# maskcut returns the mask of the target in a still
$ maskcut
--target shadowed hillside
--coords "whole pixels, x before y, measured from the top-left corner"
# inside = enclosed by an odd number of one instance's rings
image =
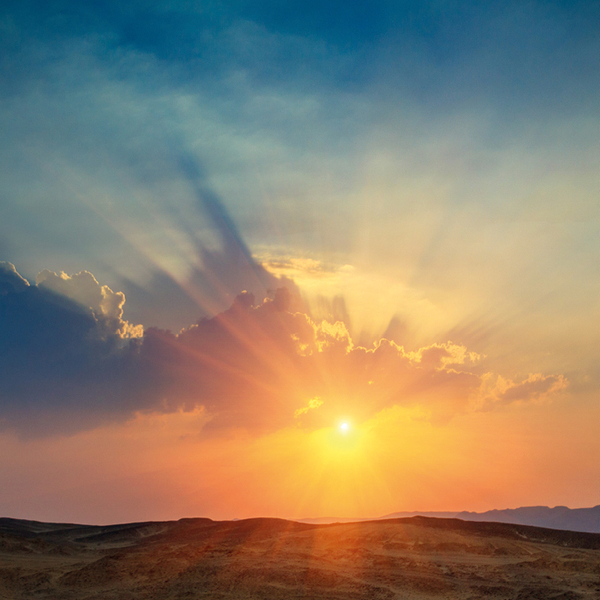
[[[209,519],[184,519],[174,522],[95,526],[42,523],[0,518],[0,598],[7,599],[177,599],[181,598],[290,599],[419,599],[431,598],[532,600],[539,599],[573,600],[600,597],[600,535],[552,530],[512,524],[467,522],[456,519],[410,518],[323,525],[268,519],[216,522]]]

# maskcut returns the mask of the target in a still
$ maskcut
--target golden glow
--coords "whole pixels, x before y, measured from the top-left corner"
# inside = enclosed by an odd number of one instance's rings
[[[311,431],[295,426],[266,435],[252,436],[239,432],[217,438],[198,434],[207,417],[203,410],[168,414],[140,413],[134,420],[68,436],[26,441],[6,433],[0,434],[0,453],[14,458],[3,466],[4,472],[12,478],[26,474],[31,484],[27,489],[15,486],[3,490],[5,511],[23,518],[32,513],[43,520],[77,519],[82,522],[125,522],[137,519],[166,519],[203,515],[218,519],[270,516],[301,518],[315,516],[351,517],[380,516],[403,510],[487,510],[497,506],[532,505],[540,498],[548,498],[548,503],[591,506],[600,492],[600,482],[593,473],[600,456],[596,432],[600,408],[593,408],[593,417],[581,428],[583,409],[566,411],[557,403],[549,405],[542,419],[538,410],[473,413],[445,424],[432,424],[419,409],[391,408],[365,423],[351,422],[351,430],[342,436],[337,421],[331,427]],[[558,441],[565,431],[577,433],[577,442],[561,443],[549,448],[538,443],[541,436]],[[77,503],[66,504],[63,497],[66,488]],[[576,456],[585,452],[591,460],[577,464]],[[553,478],[557,472],[565,486],[554,487]],[[40,456],[51,456],[53,461],[40,463]],[[506,445],[506,431],[511,431],[510,444]]]

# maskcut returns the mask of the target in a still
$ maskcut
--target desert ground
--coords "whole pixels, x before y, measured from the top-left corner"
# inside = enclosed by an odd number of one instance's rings
[[[413,518],[319,525],[272,519],[255,519],[217,522],[205,518],[106,526],[54,524],[0,518],[0,596],[1,600],[42,599],[162,599],[396,599],[401,600],[444,599],[571,600],[600,597],[600,534],[578,533],[509,524],[467,522],[456,519]]]

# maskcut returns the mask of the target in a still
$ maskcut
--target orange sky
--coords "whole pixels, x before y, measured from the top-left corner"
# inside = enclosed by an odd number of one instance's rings
[[[237,432],[218,439],[203,439],[198,426],[203,420],[201,412],[138,416],[131,421],[71,436],[25,442],[3,435],[0,448],[4,456],[12,457],[0,470],[5,485],[2,494],[5,515],[46,520],[104,523],[203,515],[218,519],[239,518],[263,515],[297,518],[317,515],[347,517],[379,516],[400,510],[486,510],[491,508],[539,504],[579,506],[593,505],[600,488],[594,472],[598,457],[594,423],[577,413],[558,406],[546,407],[541,415],[538,407],[529,406],[498,413],[479,413],[460,417],[445,425],[424,421],[418,411],[391,409],[353,430],[349,442],[335,427],[308,431],[292,427],[259,437]]]

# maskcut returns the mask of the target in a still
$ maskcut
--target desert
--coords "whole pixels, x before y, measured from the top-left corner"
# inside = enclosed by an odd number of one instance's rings
[[[573,600],[600,597],[600,534],[562,531],[522,525],[421,517],[320,525],[265,518],[218,522],[203,518],[104,526],[57,524],[0,518],[0,597],[6,600],[39,599],[109,599],[113,600],[178,599],[373,599],[422,600],[431,598],[521,600]]]

